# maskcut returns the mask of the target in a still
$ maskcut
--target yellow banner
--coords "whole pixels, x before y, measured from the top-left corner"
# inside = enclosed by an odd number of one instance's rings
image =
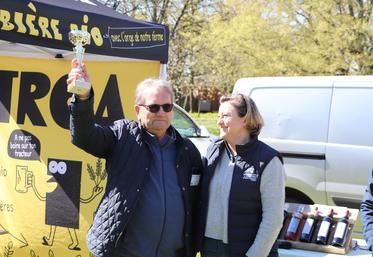
[[[79,257],[90,256],[85,243],[85,236],[93,218],[94,212],[102,196],[106,181],[105,161],[87,154],[70,143],[70,133],[68,129],[68,109],[67,104],[72,94],[66,93],[66,80],[70,67],[70,61],[55,59],[55,60],[0,57],[0,228],[0,256],[9,257]],[[159,62],[125,61],[106,62],[86,61],[95,94],[95,120],[105,124],[122,117],[134,118],[134,91],[138,82],[148,77],[159,77]]]

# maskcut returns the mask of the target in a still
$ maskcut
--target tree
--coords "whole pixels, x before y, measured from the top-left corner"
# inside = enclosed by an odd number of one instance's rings
[[[361,0],[357,1],[345,0],[331,0],[317,3],[310,1],[292,4],[286,3],[288,10],[293,10],[291,14],[296,23],[295,29],[299,29],[296,39],[298,42],[296,50],[303,54],[309,48],[309,53],[316,57],[317,65],[312,69],[304,70],[307,72],[319,74],[336,74],[340,75],[361,74],[370,74],[372,70],[372,49],[371,45],[372,41],[372,32],[370,27],[372,7],[372,1],[367,1]]]
[[[199,56],[197,70],[209,84],[219,86],[222,90],[230,92],[235,81],[240,77],[253,76],[304,75],[335,75],[372,74],[372,32],[370,27],[372,7],[372,1],[360,0],[326,0],[322,1],[278,0],[245,0],[229,0],[222,5],[218,13],[212,20],[209,27],[204,32],[200,44],[204,43],[206,48],[204,56]]]
[[[372,8],[373,0],[227,0],[144,0],[131,0],[127,1],[111,0],[101,0],[117,10],[136,18],[168,25],[170,30],[170,53],[168,73],[176,92],[177,101],[185,107],[188,102],[190,107],[192,98],[208,88],[213,92],[230,92],[237,78],[252,76],[331,75],[371,74],[373,69],[372,40]]]
[[[111,0],[102,0],[102,2],[118,11],[128,15],[132,17],[157,23],[161,23],[167,25],[170,31],[170,44],[168,70],[168,74],[169,78],[172,82],[176,95],[177,102],[182,103],[186,108],[186,99],[190,100],[189,106],[191,106],[191,102],[193,95],[194,78],[195,74],[194,69],[195,55],[200,53],[200,47],[195,44],[196,38],[202,29],[207,23],[207,18],[214,12],[214,1],[206,0],[133,0],[126,1]]]

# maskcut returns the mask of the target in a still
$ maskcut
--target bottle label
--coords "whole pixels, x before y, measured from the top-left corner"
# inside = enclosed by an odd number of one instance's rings
[[[287,232],[290,233],[296,233],[296,231],[298,227],[300,220],[301,219],[295,218],[293,217],[290,222]]]
[[[343,222],[339,222],[336,229],[334,236],[335,238],[339,238],[343,239],[347,224]]]
[[[319,231],[318,236],[326,237],[328,233],[330,225],[330,222],[328,221],[322,221]]]
[[[306,221],[305,225],[304,225],[302,233],[305,234],[309,234],[314,223],[314,219],[310,218],[309,217]]]

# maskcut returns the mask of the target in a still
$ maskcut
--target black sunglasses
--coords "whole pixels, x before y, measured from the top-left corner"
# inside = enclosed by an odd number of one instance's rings
[[[146,105],[140,104],[138,105],[144,107],[149,111],[152,113],[158,113],[161,107],[163,107],[162,108],[164,112],[168,112],[172,111],[174,105],[169,103],[161,105],[157,104]]]

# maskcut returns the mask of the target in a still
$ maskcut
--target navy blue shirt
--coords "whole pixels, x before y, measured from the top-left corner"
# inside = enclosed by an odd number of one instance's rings
[[[184,205],[176,171],[176,156],[175,133],[171,135],[167,135],[160,141],[153,135],[147,134],[145,140],[149,145],[153,155],[152,164],[150,168],[149,176],[139,200],[136,212],[130,220],[122,242],[118,246],[115,252],[116,255],[130,257],[138,256],[149,257],[174,257],[177,250],[183,248]],[[142,161],[140,159],[130,161]]]

